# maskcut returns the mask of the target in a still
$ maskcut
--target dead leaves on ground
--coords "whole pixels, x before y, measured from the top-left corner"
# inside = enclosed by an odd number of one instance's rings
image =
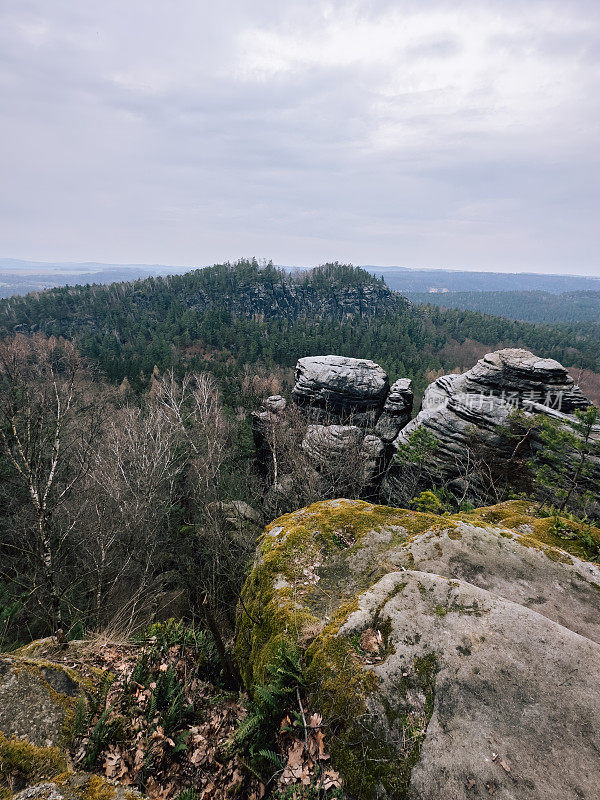
[[[96,765],[108,777],[122,784],[138,787],[153,800],[170,800],[189,787],[193,787],[196,800],[225,800],[235,796],[258,800],[262,797],[259,781],[248,774],[238,756],[230,751],[229,742],[245,712],[240,698],[222,692],[199,678],[194,650],[181,646],[171,647],[158,661],[155,668],[157,678],[172,668],[185,687],[185,702],[194,706],[194,716],[167,736],[159,723],[158,715],[148,720],[148,712],[152,690],[157,687],[154,680],[146,686],[131,681],[133,669],[142,652],[139,648],[121,649],[113,646],[105,649],[97,655],[94,666],[112,672],[115,678],[109,689],[106,705],[111,709],[106,721],[110,722],[118,717],[125,719],[123,740],[106,745]],[[73,755],[75,763],[82,763],[94,726],[98,720],[97,715],[75,745]]]
[[[304,786],[310,785],[325,791],[342,786],[340,775],[327,764],[330,758],[325,748],[324,735],[322,729],[322,716],[313,713],[308,719],[304,732],[304,736],[299,735],[293,727],[289,716],[284,719],[281,728],[282,751],[285,757],[285,766],[277,781],[278,788],[283,788],[290,785],[297,784]],[[294,733],[290,734],[293,729]]]

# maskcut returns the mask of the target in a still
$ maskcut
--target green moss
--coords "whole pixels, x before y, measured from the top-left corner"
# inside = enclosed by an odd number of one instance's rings
[[[67,766],[65,757],[57,747],[48,748],[36,746],[28,742],[15,737],[7,738],[0,731],[0,785],[7,786],[18,790],[32,783],[51,778],[64,771]]]
[[[445,517],[369,504],[361,501],[324,501],[275,520],[262,536],[257,561],[243,588],[236,633],[236,654],[247,688],[264,681],[266,664],[270,664],[281,641],[286,639],[304,651],[303,666],[310,708],[322,713],[333,765],[341,772],[350,795],[370,800],[380,795],[382,786],[390,798],[406,798],[412,769],[418,758],[433,709],[437,668],[436,654],[427,652],[415,661],[389,697],[383,696],[390,688],[380,686],[357,637],[339,634],[341,627],[358,607],[358,596],[401,563],[415,566],[410,544],[420,534],[457,539],[462,538],[461,524],[492,527],[500,536],[514,538],[520,543],[540,549],[553,559],[568,560],[570,552],[581,557],[576,542],[564,542],[551,531],[552,519],[535,517],[527,501],[511,501],[492,507]],[[401,593],[407,584],[399,581],[372,616],[372,626],[382,632],[386,649],[383,658],[391,651],[386,620],[379,617],[391,595]],[[475,602],[469,606],[450,602],[434,606],[433,612],[442,618],[450,613],[481,615],[486,610]],[[373,704],[383,704],[389,730],[382,730],[381,717],[371,712]],[[431,591],[421,584],[418,589],[427,600]]]
[[[599,559],[590,559],[589,550],[578,535],[588,535],[600,545],[600,528],[588,525],[566,517],[550,515],[540,517],[535,506],[530,501],[512,500],[493,506],[478,509],[468,514],[459,515],[462,520],[476,524],[486,523],[500,524],[509,529],[504,535],[516,535],[520,543],[542,550],[552,560],[572,563],[567,553],[583,560],[591,560],[599,564]],[[557,517],[566,531],[572,532],[572,538],[558,535],[556,531],[556,521]],[[522,533],[522,529],[531,530],[531,533]]]
[[[320,502],[277,519],[266,528],[259,545],[259,559],[244,585],[238,612],[236,635],[236,655],[246,687],[265,681],[264,667],[271,660],[283,637],[304,649],[324,628],[322,621],[331,592],[338,591],[340,586],[348,586],[348,596],[354,596],[373,582],[371,567],[366,575],[350,575],[349,560],[364,544],[369,535],[383,529],[395,531],[393,541],[402,542],[409,536],[429,529],[439,518],[433,515],[380,506],[361,501],[340,499]],[[350,545],[345,549],[340,549],[340,542]],[[321,571],[323,562],[328,566]],[[380,575],[388,570],[381,568]],[[337,608],[339,597],[334,600]]]
[[[96,775],[92,775],[83,788],[81,795],[81,800],[112,800],[112,799],[116,793],[115,787],[110,784],[100,776]]]

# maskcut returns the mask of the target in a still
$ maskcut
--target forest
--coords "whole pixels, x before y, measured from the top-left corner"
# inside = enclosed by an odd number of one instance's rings
[[[295,781],[294,761],[301,753],[305,778],[318,793],[299,797],[343,798],[341,775],[326,760],[320,714],[304,712],[309,695],[300,649],[282,644],[269,653],[262,680],[242,696],[249,665],[238,649],[271,630],[258,594],[247,594],[256,570],[255,549],[263,528],[276,518],[290,524],[296,510],[332,499],[329,513],[347,520],[332,533],[331,548],[351,552],[354,516],[336,509],[335,503],[383,502],[384,461],[365,461],[365,435],[347,418],[353,439],[318,463],[307,442],[320,443],[306,410],[289,399],[297,358],[328,353],[376,360],[394,378],[412,377],[418,395],[438,375],[471,367],[481,354],[507,345],[527,347],[593,376],[600,369],[596,331],[520,323],[474,312],[413,305],[379,279],[349,265],[330,264],[296,276],[255,261],[241,261],[169,278],[152,278],[129,283],[67,287],[2,301],[0,312],[0,652],[28,658],[30,642],[66,655],[84,648],[85,664],[111,676],[76,707],[69,748],[77,767],[129,782],[152,798],[196,800],[194,785],[203,787],[201,797],[265,796],[290,799],[283,776]],[[430,526],[493,503],[527,501],[553,542],[592,562],[600,558],[597,491],[597,408],[577,409],[567,427],[544,415],[510,414],[493,454],[487,440],[467,430],[459,458],[460,474],[450,478],[439,455],[439,442],[421,427],[398,449],[390,462],[400,478],[394,501],[409,512],[362,503],[380,514],[416,514]],[[358,653],[378,653],[382,642],[360,638]],[[9,757],[0,733],[0,760]],[[320,578],[307,567],[306,584]],[[323,419],[337,431],[336,416]]]
[[[299,357],[327,352],[371,359],[382,365],[392,381],[399,377],[411,377],[419,395],[434,376],[467,367],[488,350],[503,346],[525,347],[541,355],[555,358],[568,367],[600,374],[600,324],[538,325],[512,321],[473,311],[412,305],[370,273],[347,265],[331,264],[306,273],[290,274],[269,264],[261,265],[255,260],[245,260],[232,264],[223,264],[168,278],[152,278],[126,283],[58,288],[0,301],[0,335],[41,332],[74,340],[79,352],[109,383],[121,383],[125,378],[136,393],[148,387],[153,370],[208,370],[217,377],[227,405],[245,403],[240,389],[245,367],[293,369]]]
[[[600,322],[600,291],[582,290],[558,293],[539,291],[472,291],[433,293],[406,293],[411,301],[418,304],[431,304],[445,308],[457,308],[485,313],[517,320],[539,323],[591,323],[597,329]]]
[[[177,276],[102,286],[67,287],[3,301],[0,307],[2,383],[0,524],[3,564],[0,579],[0,634],[6,642],[33,638],[60,627],[73,636],[90,627],[128,626],[151,614],[144,603],[184,597],[186,610],[195,614],[207,595],[227,629],[233,624],[232,608],[257,531],[238,518],[232,525],[230,502],[242,502],[257,510],[255,524],[320,497],[324,486],[312,487],[296,458],[297,486],[275,504],[264,499],[264,477],[255,467],[250,414],[268,394],[289,394],[298,357],[326,353],[374,359],[391,377],[412,377],[418,395],[436,375],[470,367],[483,352],[503,346],[523,346],[577,368],[600,370],[596,332],[519,323],[477,313],[412,305],[377,278],[352,266],[333,264],[296,276],[254,261],[240,261]],[[298,449],[303,422],[297,420],[279,446],[282,462]],[[343,491],[350,496],[360,496],[362,487],[346,480]],[[325,494],[343,493],[334,481]]]

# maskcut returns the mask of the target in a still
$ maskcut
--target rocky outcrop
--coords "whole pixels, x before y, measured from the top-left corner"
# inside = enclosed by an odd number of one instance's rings
[[[541,359],[528,351],[520,349],[506,349],[485,355],[471,370],[463,374],[442,376],[426,389],[419,415],[402,429],[394,441],[394,448],[407,443],[411,435],[419,428],[423,428],[435,437],[438,444],[435,456],[437,464],[447,481],[461,480],[473,437],[495,458],[509,458],[515,446],[502,434],[509,418],[516,408],[522,409],[525,414],[543,414],[561,421],[575,421],[574,411],[591,405],[562,365],[551,359]],[[402,468],[392,462],[382,486],[382,495],[387,502],[394,503],[401,497],[404,479]],[[600,427],[597,436],[600,442]]]
[[[305,409],[310,417],[316,421],[339,422],[349,421],[353,424],[364,426],[374,425],[380,415],[389,391],[389,383],[387,375],[380,366],[369,360],[330,355],[301,358],[297,363],[292,398],[299,405]]]
[[[367,486],[373,486],[383,467],[384,444],[377,436],[366,434],[360,427],[348,425],[309,425],[301,446],[308,455],[311,462],[317,470],[327,469],[330,474],[336,470],[345,473],[351,470],[360,475],[358,482]]]
[[[273,438],[275,426],[286,425],[284,413],[287,406],[286,400],[280,395],[273,395],[263,401],[261,410],[252,412],[252,431],[256,454],[257,465],[263,475],[267,475],[271,467]]]
[[[86,703],[97,687],[89,676],[93,675],[101,684],[103,672],[89,668],[81,669],[81,643],[72,642],[62,647],[52,638],[37,641],[13,653],[0,655],[0,799],[5,800],[106,800],[141,800],[142,795],[130,787],[121,786],[100,776],[71,771],[69,752],[75,733],[76,711],[79,703]]]
[[[403,378],[396,381],[391,387],[375,429],[375,434],[385,443],[392,442],[403,428],[408,424],[411,418],[414,397],[412,387],[412,380]]]
[[[34,745],[44,747],[65,746],[68,742],[78,696],[85,694],[86,683],[76,671],[27,654],[17,653],[0,656],[0,731],[6,736],[24,737]]]
[[[262,679],[279,641],[286,639],[303,650],[308,702],[321,713],[334,767],[343,775],[349,794],[364,800],[392,798],[439,800],[494,796],[503,800],[554,800],[558,797],[592,800],[600,794],[600,708],[596,700],[600,672],[600,565],[583,560],[579,539],[584,527],[566,519],[572,535],[568,541],[555,537],[552,518],[540,518],[527,503],[514,501],[447,518],[343,499],[317,503],[276,520],[265,530],[253,569],[244,587],[236,641],[238,659],[248,687]],[[600,542],[600,529],[587,531]]]

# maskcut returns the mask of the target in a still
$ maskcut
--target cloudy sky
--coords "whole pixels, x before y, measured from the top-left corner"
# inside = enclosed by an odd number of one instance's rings
[[[299,0],[0,0],[0,257],[196,265],[253,255],[284,264],[312,264],[332,260],[369,264],[600,274],[600,147],[600,4],[595,0],[376,0],[330,2]]]

